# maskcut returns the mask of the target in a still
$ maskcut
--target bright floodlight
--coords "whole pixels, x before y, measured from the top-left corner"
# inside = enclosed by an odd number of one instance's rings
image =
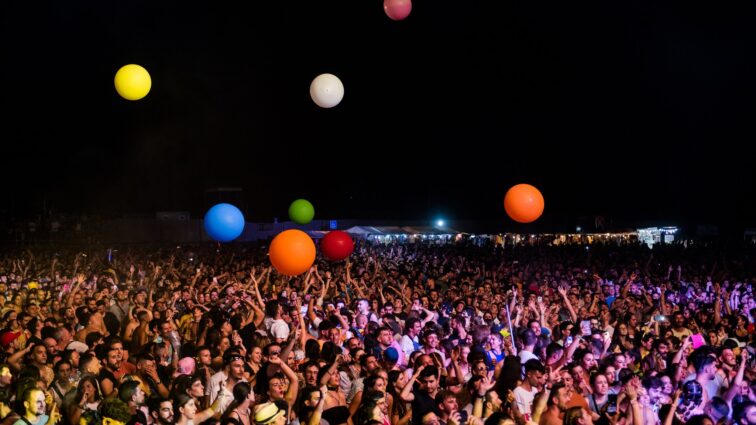
[[[441,219],[439,219],[438,221],[437,219],[436,225],[439,227],[443,227],[445,225],[445,221]]]

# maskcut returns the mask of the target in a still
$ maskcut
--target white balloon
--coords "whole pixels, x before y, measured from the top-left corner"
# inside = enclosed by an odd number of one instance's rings
[[[344,87],[340,79],[334,75],[329,73],[325,73],[318,76],[313,80],[310,86],[310,95],[314,102],[319,106],[323,108],[331,108],[339,104],[344,95]]]

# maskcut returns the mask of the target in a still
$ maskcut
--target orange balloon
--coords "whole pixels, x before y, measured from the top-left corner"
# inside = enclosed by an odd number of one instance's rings
[[[542,215],[544,208],[544,199],[540,191],[532,185],[526,184],[518,184],[509,189],[504,198],[504,207],[508,215],[515,221],[522,223],[529,223],[534,221]]]
[[[291,229],[282,232],[273,239],[269,248],[269,258],[273,266],[279,273],[290,276],[295,276],[308,271],[315,261],[316,255],[316,248],[314,242],[305,232],[295,229]]]

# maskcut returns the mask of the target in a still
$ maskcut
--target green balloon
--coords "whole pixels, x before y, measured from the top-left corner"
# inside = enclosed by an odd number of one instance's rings
[[[302,225],[310,223],[314,219],[315,211],[313,205],[308,201],[304,199],[297,199],[290,205],[289,210],[289,216],[292,221],[298,224]]]

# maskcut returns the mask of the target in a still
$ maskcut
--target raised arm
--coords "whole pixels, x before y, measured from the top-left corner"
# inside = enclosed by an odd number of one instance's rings
[[[23,367],[22,363],[24,356],[30,352],[33,348],[35,344],[28,344],[25,349],[18,351],[12,355],[7,359],[8,364],[10,365],[12,369],[16,371],[20,371]]]
[[[316,319],[318,319],[317,315],[314,308],[315,306],[315,298],[313,297],[312,296],[308,302],[308,307],[307,314],[310,321],[313,325],[316,323]]]
[[[664,420],[663,425],[672,425],[675,417],[676,409],[670,409]],[[683,390],[679,389],[674,392],[673,401],[671,406],[678,406],[682,391]],[[637,405],[637,400],[636,403]]]
[[[280,358],[287,359],[289,354],[293,349],[295,344],[297,341],[298,337],[297,333],[303,331],[299,327],[299,323],[297,323],[292,331],[288,342],[286,346],[282,348],[281,355],[280,353]]]
[[[747,350],[741,350],[741,359],[739,368],[733,382],[730,386],[728,390],[725,395],[725,400],[729,404],[734,398],[737,394],[741,387],[749,354]]]
[[[714,286],[715,293],[714,310],[714,315],[713,319],[715,326],[722,322],[721,315],[721,286],[719,283],[715,283]]]
[[[301,313],[301,299],[297,298],[295,302],[295,307],[297,311],[299,331],[299,340],[300,345],[303,350],[305,346],[308,339],[314,339],[306,330],[306,325],[304,320],[304,316]]]
[[[57,257],[54,257],[51,263],[51,270],[50,275],[54,286],[57,284],[56,269],[57,261]]]
[[[558,291],[562,298],[570,314],[573,323],[577,324],[578,318],[576,313],[570,301],[565,288],[559,285]]]
[[[621,291],[621,295],[623,299],[627,298],[628,294],[629,291],[632,284],[636,277],[636,274],[633,272],[625,283]]]
[[[629,401],[629,405],[630,407],[627,411],[627,422],[632,418],[632,425],[644,425],[644,420],[640,404],[638,400],[637,388],[638,384],[636,382],[632,382],[625,386],[625,393]],[[671,413],[674,413],[675,408],[671,409]]]
[[[485,397],[489,390],[494,389],[496,382],[492,380],[486,376],[481,380],[480,387],[473,405],[473,416],[480,418],[484,418],[485,413],[483,407],[485,403]]]
[[[464,376],[459,365],[458,360],[460,354],[460,350],[459,345],[452,350],[450,357],[451,365],[455,375],[456,385],[463,385],[464,383]],[[454,383],[447,383],[450,385],[455,385]]]
[[[692,344],[691,337],[689,336],[684,339],[684,340],[681,347],[678,351],[673,358],[671,363],[674,364],[678,364],[681,362],[683,354],[686,352],[688,347]]]
[[[85,276],[82,274],[77,274],[76,279],[73,283],[66,302],[67,307],[72,307],[72,306],[74,295],[79,290],[79,286],[85,281]]]
[[[582,339],[582,335],[578,335],[573,338],[572,343],[568,346],[564,356],[553,366],[562,368],[561,367],[572,361],[574,354],[580,346],[580,342]]]
[[[268,360],[272,364],[279,366],[289,381],[289,386],[286,393],[285,398],[289,406],[293,406],[296,401],[297,396],[299,387],[299,380],[296,374],[282,359],[284,357],[274,357]]]
[[[515,311],[515,307],[517,303],[517,288],[513,288],[512,291],[512,298],[510,302],[509,309],[511,315],[511,312]]]
[[[413,390],[414,384],[417,379],[422,371],[426,366],[422,365],[416,369],[408,382],[402,390],[399,396],[402,400],[406,402],[410,402],[414,400],[414,395]]]
[[[322,385],[320,389],[321,395],[320,399],[308,421],[306,425],[318,425],[321,423],[322,413],[324,408],[326,396],[328,392],[328,388],[326,385]]]
[[[539,393],[538,393],[533,403],[532,408],[533,412],[532,417],[533,422],[539,422],[542,415],[546,408],[548,401],[549,396],[551,391],[546,387]]]

